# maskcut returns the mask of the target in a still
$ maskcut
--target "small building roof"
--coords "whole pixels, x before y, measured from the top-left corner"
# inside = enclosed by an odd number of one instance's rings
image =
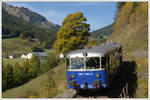
[[[48,54],[44,52],[32,52],[30,53],[36,56],[48,56]]]

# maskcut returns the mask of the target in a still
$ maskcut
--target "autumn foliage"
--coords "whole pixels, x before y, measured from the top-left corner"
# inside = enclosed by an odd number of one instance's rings
[[[84,46],[88,40],[87,36],[89,35],[90,25],[86,23],[87,19],[84,17],[82,12],[76,12],[76,13],[68,15],[64,20],[62,23],[62,26],[57,34],[57,39],[54,44],[53,47],[57,52],[64,53],[80,48]]]
[[[116,21],[113,27],[114,31],[120,30],[124,28],[127,24],[132,23],[136,23],[138,21],[142,21],[147,22],[148,18],[148,3],[144,2],[140,3],[142,2],[126,2],[123,6],[119,8],[121,10],[118,10],[118,15],[116,19],[115,17]]]
[[[21,33],[19,36],[20,39],[24,39],[24,34]]]

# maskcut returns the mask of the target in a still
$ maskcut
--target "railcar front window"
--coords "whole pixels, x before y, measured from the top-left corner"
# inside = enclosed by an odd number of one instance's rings
[[[86,68],[89,69],[95,69],[99,68],[99,58],[97,57],[90,57],[86,59]]]
[[[101,60],[101,67],[104,68],[106,67],[106,57],[102,57]]]
[[[84,58],[72,58],[71,61],[71,69],[83,69],[84,67]]]

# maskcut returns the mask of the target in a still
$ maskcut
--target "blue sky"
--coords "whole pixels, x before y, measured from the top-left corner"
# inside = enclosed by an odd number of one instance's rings
[[[98,29],[99,29],[112,23],[113,23],[114,19],[114,13],[116,9],[116,2],[9,2],[6,3],[9,4],[20,7],[24,7],[29,8],[29,9],[38,13],[45,17],[46,17],[46,19],[56,24],[62,25],[61,24],[62,22],[65,17],[69,14],[77,12],[83,12],[84,15],[87,19],[87,23],[90,24],[91,28],[91,31]]]

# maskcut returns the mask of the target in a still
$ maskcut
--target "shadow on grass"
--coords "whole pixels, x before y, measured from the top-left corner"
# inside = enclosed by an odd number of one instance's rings
[[[135,61],[124,61],[123,64],[123,66],[115,79],[115,81],[113,83],[112,88],[111,86],[110,91],[108,97],[120,97],[120,95],[122,92],[123,88],[127,87],[125,86],[128,85],[127,89],[128,95],[129,97],[133,97],[136,91],[137,84],[137,80],[136,67],[137,66]]]
[[[111,87],[107,89],[101,89],[95,92],[96,91],[92,92],[94,91],[83,91],[81,94],[81,91],[78,95],[82,96],[83,97],[90,97],[88,96],[95,97],[101,97],[105,98],[103,97],[116,98],[120,98],[120,94],[122,93],[124,87],[125,89],[126,85],[128,85],[127,90],[128,94],[127,92],[129,98],[130,98],[134,97],[135,91],[136,93],[137,81],[136,66],[137,66],[135,61],[125,61],[124,60],[123,65],[120,70],[116,77],[112,83]]]

